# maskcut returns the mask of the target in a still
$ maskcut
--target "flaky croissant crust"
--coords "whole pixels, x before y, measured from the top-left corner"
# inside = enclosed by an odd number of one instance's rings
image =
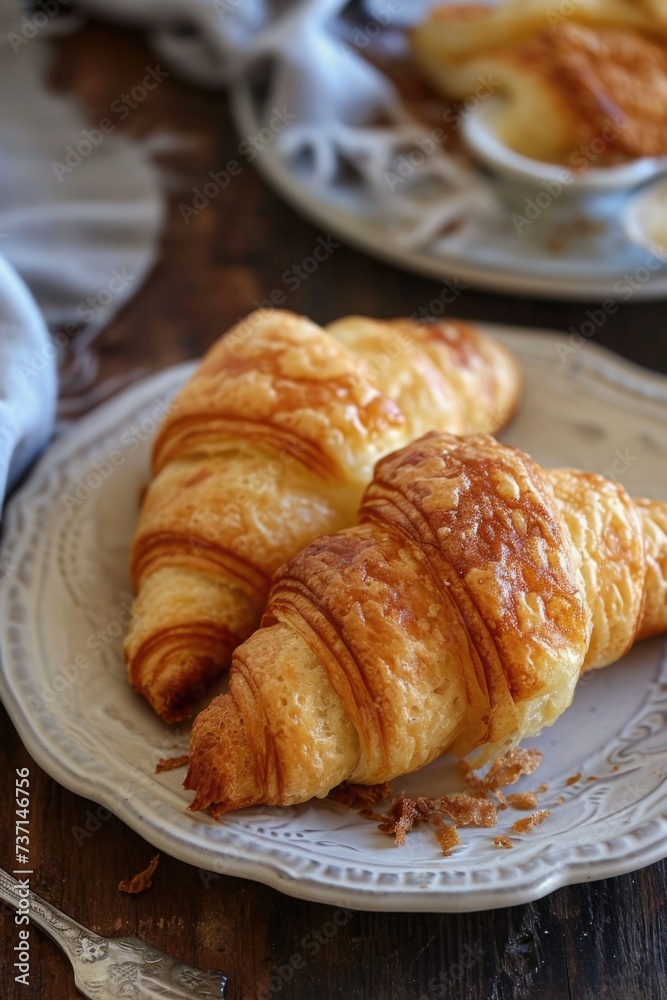
[[[488,758],[552,723],[570,703],[580,672],[618,659],[638,636],[667,629],[667,506],[653,501],[633,502],[621,486],[596,475],[567,470],[544,471],[525,454],[482,435],[460,439],[432,433],[380,461],[365,495],[357,526],[315,541],[276,573],[263,625],[235,652],[228,694],[219,697],[194,721],[187,786],[196,792],[192,808],[211,807],[214,814],[256,803],[289,804],[325,794],[342,780],[369,784],[386,781],[423,766],[448,748],[460,755],[482,749]]]
[[[213,347],[175,401],[157,435],[153,458],[154,476],[146,494],[132,549],[131,572],[138,599],[125,646],[130,681],[168,722],[185,717],[212,679],[229,665],[232,650],[259,625],[274,570],[315,537],[353,524],[362,494],[378,458],[434,427],[456,432],[499,429],[516,407],[520,380],[517,365],[503,346],[462,322],[379,321],[351,316],[322,329],[305,318],[283,311],[261,310],[240,323]]]

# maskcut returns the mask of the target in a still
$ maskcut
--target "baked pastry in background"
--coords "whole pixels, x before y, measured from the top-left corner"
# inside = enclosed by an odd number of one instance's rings
[[[289,312],[262,310],[250,315],[213,346],[173,404],[153,444],[153,477],[145,496],[132,550],[131,571],[137,598],[124,646],[130,682],[167,722],[185,718],[213,678],[229,666],[232,651],[259,625],[274,571],[315,537],[354,524],[360,500],[378,459],[431,429],[445,429],[455,433],[498,430],[516,408],[521,380],[517,364],[503,346],[462,321],[423,322],[346,317],[324,328]]]
[[[288,805],[326,794],[340,783],[379,784],[420,768],[449,749],[461,756],[478,749],[482,759],[497,756],[553,722],[569,706],[580,673],[618,660],[636,640],[667,629],[667,503],[630,499],[623,487],[598,475],[568,470],[543,470],[525,454],[485,436],[459,438],[434,432],[380,461],[365,495],[357,525],[311,543],[276,574],[262,627],[234,652],[228,693],[217,698],[194,721],[186,786],[196,792],[191,809],[208,808],[216,815],[253,804]]]
[[[414,59],[433,85],[449,99],[463,100],[479,91],[480,81],[485,81],[485,96],[492,91],[505,98],[498,110],[494,129],[510,148],[530,158],[586,167],[592,159],[572,163],[571,156],[597,139],[593,160],[599,165],[635,157],[667,154],[667,19],[664,2],[639,4],[624,0],[581,0],[563,15],[551,0],[508,0],[498,6],[477,5],[436,8],[425,22],[412,33]]]

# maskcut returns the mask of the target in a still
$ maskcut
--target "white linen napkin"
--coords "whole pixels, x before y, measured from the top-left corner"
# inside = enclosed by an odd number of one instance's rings
[[[115,129],[94,146],[87,136],[97,139],[94,125],[72,101],[50,91],[46,79],[49,62],[48,35],[53,21],[41,7],[30,13],[13,0],[0,0],[0,193],[0,353],[0,501],[53,431],[56,368],[65,357],[67,337],[57,336],[49,342],[47,327],[54,333],[64,326],[85,327],[85,338],[75,338],[78,356],[68,370],[75,379],[85,370],[88,381],[96,374],[84,347],[139,286],[154,261],[164,213],[159,175],[141,146],[122,137]],[[35,306],[17,272],[34,295]]]
[[[56,392],[55,351],[38,308],[26,287],[10,265],[0,256],[0,497],[4,496],[5,490],[12,487],[50,436],[55,412]]]

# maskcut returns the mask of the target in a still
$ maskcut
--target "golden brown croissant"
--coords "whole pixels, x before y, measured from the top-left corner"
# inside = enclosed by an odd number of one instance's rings
[[[262,627],[234,652],[228,693],[218,697],[194,721],[186,786],[196,792],[192,808],[210,807],[214,815],[252,804],[286,805],[325,795],[340,782],[378,784],[422,767],[448,749],[461,756],[479,748],[482,760],[502,752],[554,721],[570,703],[581,671],[611,663],[625,653],[636,639],[667,629],[667,504],[629,498],[623,487],[600,476],[569,470],[544,471],[523,453],[485,436],[460,438],[434,432],[380,461],[365,495],[357,525],[311,543],[276,574]]]
[[[362,493],[379,458],[433,428],[458,432],[499,429],[515,408],[519,389],[518,366],[504,347],[462,322],[378,321],[350,316],[323,329],[308,320],[284,311],[265,310],[252,314],[212,347],[173,405],[158,434],[153,453],[153,479],[146,494],[132,550],[132,579],[138,595],[124,648],[131,682],[167,722],[185,717],[211,680],[228,666],[233,649],[259,625],[274,570],[316,536],[354,524]]]
[[[661,154],[667,151],[667,61],[665,3],[641,4],[627,0],[580,0],[565,14],[550,0],[509,0],[497,6],[479,5],[436,8],[412,36],[416,61],[435,86],[453,100],[499,93],[506,99],[496,112],[495,128],[506,143],[518,152],[537,159],[570,163],[578,169],[598,160]]]

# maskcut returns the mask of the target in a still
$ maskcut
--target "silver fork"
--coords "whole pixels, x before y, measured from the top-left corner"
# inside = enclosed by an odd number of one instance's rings
[[[133,1000],[185,1000],[189,998],[216,998],[224,1000],[227,977],[221,972],[202,970],[180,961],[150,946],[135,936],[108,939],[94,933],[43,900],[0,868],[0,898],[21,913],[28,912],[30,922],[45,931],[67,955],[72,965],[77,989],[90,1000],[112,1000],[129,997]]]

